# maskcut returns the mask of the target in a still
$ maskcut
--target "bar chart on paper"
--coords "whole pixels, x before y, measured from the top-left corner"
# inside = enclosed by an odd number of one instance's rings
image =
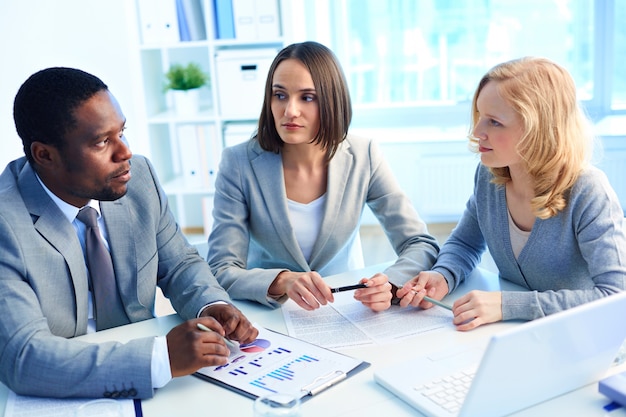
[[[307,372],[306,368],[309,365],[315,366],[320,360],[312,356],[306,355],[302,355],[293,359],[277,368],[262,375],[249,383],[252,385],[273,393],[284,392],[283,383],[290,383],[299,379],[299,372]],[[264,366],[260,364],[265,357],[261,357],[249,363],[262,369]],[[282,353],[280,352],[292,353],[284,348],[280,348],[272,353]]]
[[[364,363],[360,360],[269,330],[258,327],[260,336],[249,345],[240,345],[238,349],[232,351],[227,364],[221,366],[204,368],[197,373],[199,377],[232,389],[246,395],[255,397],[273,393],[283,393],[303,397],[330,386],[342,379],[351,371]]]

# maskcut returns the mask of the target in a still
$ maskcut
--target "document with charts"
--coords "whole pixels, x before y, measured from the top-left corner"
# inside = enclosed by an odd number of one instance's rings
[[[232,348],[228,363],[222,366],[202,368],[194,375],[252,398],[277,392],[296,395],[304,400],[309,398],[367,367],[368,363],[352,357],[255,325],[259,331],[257,339],[253,343]]]
[[[443,308],[436,306],[426,310],[418,308],[394,306],[387,310],[380,312],[374,312],[353,298],[352,292],[334,294],[335,302],[312,311],[307,311],[298,306],[294,301],[289,300],[281,307],[289,335],[330,349],[334,349],[387,343],[398,339],[433,330],[447,328],[453,328],[451,312]]]

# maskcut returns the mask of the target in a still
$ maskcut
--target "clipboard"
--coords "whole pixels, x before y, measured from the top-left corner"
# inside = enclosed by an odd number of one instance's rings
[[[369,363],[272,330],[257,326],[260,335],[253,343],[232,349],[228,364],[222,366],[202,368],[194,374],[196,377],[231,390],[252,399],[275,392],[291,394],[300,398],[303,402],[370,366]]]

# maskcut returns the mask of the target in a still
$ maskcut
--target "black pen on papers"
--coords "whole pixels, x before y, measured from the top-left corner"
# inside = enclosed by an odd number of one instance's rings
[[[424,295],[423,300],[439,306],[443,308],[447,309],[451,311],[453,310],[452,306],[451,306],[440,301]]]
[[[238,348],[234,342],[222,336],[222,338],[226,344],[229,348],[230,349],[238,349]],[[207,332],[212,332],[215,331],[211,329],[201,323],[197,323],[197,328],[200,330]]]
[[[331,292],[334,293],[342,292],[347,291],[354,290],[362,288],[367,288],[367,285],[363,284],[354,284],[356,285],[351,285],[334,288],[331,288]]]

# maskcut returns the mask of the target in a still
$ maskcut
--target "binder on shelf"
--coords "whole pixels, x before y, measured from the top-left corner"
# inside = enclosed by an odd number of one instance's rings
[[[254,123],[229,123],[225,126],[223,135],[224,139],[224,146],[227,147],[233,146],[246,141],[249,140],[256,131],[258,129],[258,125]]]
[[[203,228],[205,240],[206,238],[207,240],[212,230],[213,222],[213,214],[212,216],[213,208],[213,196],[202,197],[202,200]]]
[[[234,39],[235,37],[233,10],[232,0],[214,0],[215,19],[216,33],[216,39]]]
[[[207,147],[207,139],[205,135],[205,131],[203,125],[195,125],[196,135],[196,149],[199,160],[201,183],[201,187],[209,187],[210,183],[211,183],[209,170],[209,155]]]
[[[182,10],[182,16],[187,33],[186,34],[186,40],[181,36],[181,41],[198,41],[207,39],[206,28],[204,21],[204,10],[201,0],[177,0],[177,6],[179,2]],[[181,29],[181,35],[183,32]]]
[[[213,190],[215,187],[215,182],[218,171],[221,158],[222,148],[221,142],[215,133],[215,127],[212,125],[198,125],[196,133],[198,145],[198,152],[200,156],[201,174],[203,187]]]
[[[183,5],[183,0],[176,0],[177,19],[179,30],[179,39],[183,42],[190,41],[191,39],[187,22],[187,17],[186,12]]]
[[[160,15],[153,2],[149,0],[138,0],[137,4],[140,23],[141,39],[143,44],[153,44],[161,42],[160,27],[159,21]]]
[[[178,18],[175,0],[137,0],[141,31],[143,45],[178,42],[180,38],[179,33]]]
[[[177,126],[177,139],[181,161],[181,168],[183,181],[186,188],[202,188],[205,183],[203,177],[203,171],[201,153],[198,148],[198,142],[197,127],[191,124],[182,124]]]

